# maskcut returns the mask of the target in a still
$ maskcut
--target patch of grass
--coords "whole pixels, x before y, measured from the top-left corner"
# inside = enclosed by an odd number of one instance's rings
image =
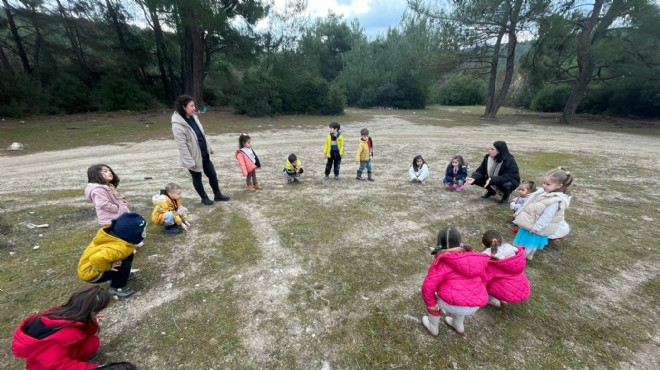
[[[198,369],[242,368],[248,354],[242,345],[239,330],[241,326],[240,317],[240,308],[237,302],[241,299],[230,282],[211,290],[192,289],[177,299],[168,302],[154,309],[150,314],[146,315],[130,329],[134,336],[130,342],[121,337],[105,343],[100,360],[111,361],[102,354],[107,353],[120,353],[142,368]],[[140,343],[139,347],[133,344]]]
[[[25,146],[25,150],[5,153],[8,155],[15,156],[46,151],[68,149],[73,142],[79,146],[172,139],[171,124],[172,108],[159,111],[94,113],[72,115],[32,117],[19,120],[9,119],[0,123],[0,148],[6,148],[13,142],[22,142]],[[258,131],[306,126],[326,125],[333,121],[344,122],[362,120],[370,114],[367,113],[350,113],[340,116],[283,116],[260,118],[255,118],[233,114],[226,110],[215,110],[199,116],[207,135]]]

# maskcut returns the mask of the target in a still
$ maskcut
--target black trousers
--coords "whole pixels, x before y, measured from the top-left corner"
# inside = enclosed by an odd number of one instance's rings
[[[117,271],[111,271],[111,270],[103,272],[98,279],[89,282],[96,283],[100,283],[105,282],[111,280],[110,285],[111,287],[116,289],[125,287],[127,283],[131,268],[134,254],[130,254],[126,259],[122,260],[122,264],[117,269]]]
[[[489,184],[489,186],[484,188],[489,192],[487,193],[495,194],[496,190],[500,190],[503,194],[504,198],[508,197],[515,189],[515,187],[513,183],[509,181],[502,184],[494,186]],[[474,181],[473,185],[484,187],[485,184],[488,178],[486,176]]]
[[[213,191],[214,197],[222,196],[218,183],[217,175],[214,166],[209,157],[203,156],[203,173],[207,176],[210,185]],[[202,180],[202,173],[189,170],[190,174],[191,173],[193,185],[195,189],[199,196],[203,199],[208,198],[203,185]]]
[[[338,151],[331,151],[330,158],[327,159],[327,161],[325,169],[325,176],[329,176],[330,172],[334,164],[334,175],[338,177],[341,163],[341,156],[340,156]]]

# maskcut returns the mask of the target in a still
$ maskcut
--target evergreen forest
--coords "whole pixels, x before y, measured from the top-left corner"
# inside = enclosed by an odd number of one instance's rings
[[[179,93],[196,97],[198,109],[231,108],[237,113],[258,116],[291,114],[340,115],[346,107],[398,109],[420,109],[431,104],[454,105],[483,105],[485,118],[495,118],[501,106],[561,113],[561,121],[569,124],[577,113],[653,118],[660,118],[660,6],[654,0],[595,0],[588,2],[572,0],[409,0],[398,25],[375,37],[369,37],[357,19],[346,19],[338,13],[315,19],[305,15],[306,0],[289,0],[284,7],[275,7],[272,2],[247,0],[3,0],[0,15],[0,118],[99,111],[136,110],[169,107]]]

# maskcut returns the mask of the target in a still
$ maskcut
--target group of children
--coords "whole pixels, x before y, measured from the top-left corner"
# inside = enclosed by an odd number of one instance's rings
[[[549,240],[568,233],[568,226],[564,219],[564,211],[569,206],[571,198],[569,189],[573,181],[572,175],[561,167],[550,171],[543,177],[543,188],[536,190],[532,182],[524,182],[520,185],[518,198],[511,202],[511,207],[514,211],[514,222],[518,228],[513,244],[503,243],[501,234],[494,230],[489,230],[482,234],[481,241],[484,251],[480,253],[476,252],[468,245],[462,243],[460,234],[457,229],[449,227],[440,230],[436,247],[432,253],[438,255],[430,267],[422,286],[422,295],[428,314],[422,318],[422,323],[431,335],[435,336],[439,334],[440,315],[444,312],[448,315],[443,321],[457,333],[464,335],[464,317],[474,315],[480,307],[490,305],[500,309],[505,304],[520,302],[527,299],[530,294],[530,285],[524,273],[527,260],[532,260],[533,254],[547,245]]]
[[[529,283],[524,273],[526,262],[552,239],[568,234],[568,226],[563,218],[565,209],[570,205],[570,188],[573,179],[570,173],[560,168],[549,172],[543,179],[543,188],[536,190],[533,182],[523,182],[519,188],[519,196],[510,203],[515,216],[514,223],[520,227],[512,244],[503,243],[501,234],[491,229],[482,234],[483,252],[476,252],[462,241],[457,228],[448,227],[441,230],[433,254],[437,255],[422,286],[422,294],[429,315],[422,317],[422,323],[432,336],[438,336],[441,313],[449,313],[444,322],[456,332],[463,335],[465,317],[473,315],[482,307],[488,304],[500,308],[503,304],[523,301],[530,296]],[[120,179],[108,165],[100,164],[89,167],[85,197],[94,204],[98,221],[102,226],[83,253],[78,264],[77,273],[82,280],[94,284],[77,290],[65,304],[27,318],[15,331],[12,350],[15,355],[26,359],[27,369],[133,369],[135,365],[125,362],[100,367],[89,360],[99,347],[98,324],[103,318],[101,311],[109,304],[111,296],[126,298],[135,292],[126,284],[136,277],[131,270],[134,255],[146,236],[147,221],[139,214],[130,212],[129,204],[117,189]],[[151,199],[154,205],[151,217],[153,223],[164,227],[165,233],[176,234],[189,229],[188,210],[181,203],[182,187],[175,183],[170,183]],[[244,132],[239,138],[239,148],[235,153],[249,192],[264,189],[257,180],[255,171],[261,167],[259,158],[253,150],[250,136]],[[332,122],[323,153],[327,159],[324,180],[334,171],[335,179],[339,179],[339,171],[344,153],[344,141],[339,124]],[[356,180],[366,180],[361,176],[366,169],[368,181],[374,181],[372,172],[373,142],[367,129],[362,129],[356,157]],[[443,182],[449,190],[460,192],[465,183],[469,166],[458,154],[452,158],[446,169]],[[299,182],[303,172],[302,161],[293,153],[288,156],[283,171],[289,183]],[[409,173],[412,182],[424,184],[429,176],[429,167],[421,156],[414,157]],[[110,286],[106,292],[98,284],[107,281]]]
[[[467,164],[461,155],[455,155],[450,161],[446,168],[443,183],[449,190],[461,191],[466,179],[468,175],[468,166]],[[408,172],[410,180],[413,183],[425,184],[430,175],[429,167],[421,155],[418,155],[414,157]]]

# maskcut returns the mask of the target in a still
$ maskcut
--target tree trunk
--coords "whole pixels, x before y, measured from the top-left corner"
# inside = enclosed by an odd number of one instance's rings
[[[497,73],[501,43],[503,37],[506,31],[506,26],[502,25],[497,37],[495,45],[493,47],[493,53],[491,59],[488,86],[486,104],[486,108],[483,117],[488,119],[495,118],[490,113],[495,103]]]
[[[158,67],[160,74],[161,83],[162,83],[165,95],[165,100],[169,103],[173,103],[176,98],[176,81],[172,67],[172,63],[168,53],[163,32],[161,26],[157,9],[154,3],[150,1],[146,1],[142,2],[138,1],[138,3],[141,7],[146,18],[150,20],[154,35]]]
[[[571,123],[575,115],[576,110],[591,80],[594,68],[594,59],[591,38],[602,9],[603,0],[595,0],[593,10],[590,17],[580,22],[581,30],[577,42],[577,52],[578,74],[575,84],[567,101],[563,110],[560,122],[567,124]]]
[[[16,45],[18,54],[22,64],[25,73],[30,74],[32,73],[32,69],[26,52],[24,48],[23,43],[12,15],[10,7],[7,0],[3,0],[3,2],[7,18],[10,28],[12,36]]]
[[[106,0],[106,5],[109,17],[118,39],[120,47],[128,60],[133,60],[133,54],[125,38],[121,22],[119,18],[117,10],[110,0]],[[152,88],[151,87],[147,80],[146,74],[138,60],[130,63],[134,70],[133,72],[136,78],[141,84],[143,89],[153,94]]]
[[[4,75],[5,76],[13,76],[15,73],[2,47],[2,45],[0,45],[0,74]]]
[[[81,67],[85,75],[84,82],[91,90],[94,86],[94,79],[87,63],[85,57],[82,47],[79,41],[79,36],[77,30],[74,25],[70,24],[68,17],[64,8],[59,0],[56,0],[60,14],[62,17],[66,34],[73,52]]]
[[[203,66],[204,60],[202,44],[202,40],[193,9],[187,8],[183,14],[184,37],[183,50],[183,70],[184,92],[195,99],[198,109],[202,109],[203,95],[203,89],[204,71]]]

